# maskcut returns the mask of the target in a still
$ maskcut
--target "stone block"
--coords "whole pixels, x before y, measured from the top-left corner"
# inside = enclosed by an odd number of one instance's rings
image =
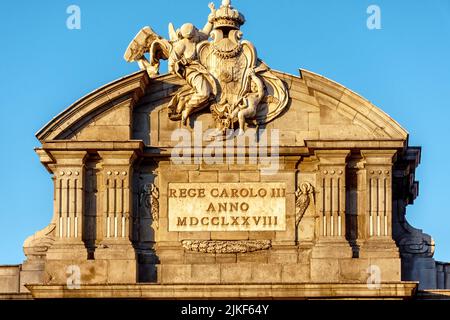
[[[236,163],[236,160],[233,164],[229,164],[228,166],[230,171],[258,171],[259,173],[259,168],[257,164],[252,164],[248,163],[248,159],[246,159],[246,162],[242,164],[240,164]]]
[[[196,264],[191,266],[191,282],[194,283],[220,283],[220,273],[221,271],[220,264],[210,264],[204,265],[200,264]]]
[[[350,258],[348,259],[339,259],[339,267],[340,279],[342,282],[346,282],[357,281],[362,283],[366,283],[369,276],[368,272],[369,264],[369,259],[354,259]]]
[[[339,264],[338,259],[316,259],[312,258],[311,261],[311,281],[321,283],[328,282],[332,283],[339,282]]]
[[[223,161],[223,163],[211,164],[206,164],[204,163],[200,164],[200,170],[203,171],[221,171],[225,172],[229,170],[228,164],[225,164],[226,160],[225,154],[224,156],[223,154],[223,159],[221,162]]]
[[[99,126],[91,125],[81,130],[82,131],[75,135],[75,140],[80,141],[110,141],[112,140],[117,141],[126,141],[130,140],[131,130],[129,125],[123,126]]]
[[[239,172],[219,172],[218,174],[219,182],[226,182],[224,183],[231,182],[239,182]]]
[[[294,146],[296,143],[296,132],[295,130],[292,130],[288,131],[282,131],[281,130],[279,139],[280,145],[281,146]]]
[[[298,262],[304,264],[309,263],[312,254],[312,250],[310,246],[306,247],[302,247],[300,244],[300,247],[298,251]]]
[[[221,270],[221,283],[245,283],[251,281],[252,271],[252,263],[238,263],[234,264],[220,264]]]
[[[260,251],[245,253],[238,253],[237,256],[237,262],[239,263],[243,262],[262,263],[266,263],[268,262],[269,252],[266,250],[262,250],[264,251]]]
[[[110,126],[123,125],[125,126],[130,124],[130,117],[131,113],[130,106],[127,104],[123,105],[119,105],[115,107],[111,110],[105,114],[104,114],[99,118],[95,119],[95,125],[100,126]]]
[[[216,171],[205,171],[201,172],[197,171],[189,171],[189,182],[218,182],[218,172]]]
[[[249,238],[249,232],[245,231],[229,232],[221,232],[217,231],[219,232],[211,232],[211,239],[214,240],[248,240]]]
[[[341,237],[328,237],[319,240],[313,248],[312,251],[312,258],[324,259],[331,258],[353,258],[353,252],[351,247],[347,241]]]
[[[299,224],[298,229],[298,233],[297,237],[299,242],[306,241],[311,242],[313,241],[315,237],[315,233],[316,219],[314,216],[306,216],[307,212],[309,211],[313,211],[308,208],[308,210],[305,214]]]
[[[288,215],[288,209],[287,207],[286,214],[286,231],[277,231],[275,234],[275,241],[278,242],[290,242],[294,243],[295,241],[295,231],[296,233],[295,226],[295,217],[293,216]]]
[[[188,252],[187,252],[186,251],[184,255],[185,257],[185,263],[188,264],[193,264],[193,265],[198,264],[202,264],[204,265],[209,264],[213,264],[217,261],[216,260],[215,254],[211,253]]]
[[[261,182],[282,182],[286,184],[286,194],[294,194],[296,189],[295,178],[295,172],[293,171],[291,172],[279,172],[275,174],[269,175],[261,175]]]
[[[249,240],[270,240],[275,238],[275,232],[273,231],[249,231],[248,234]]]
[[[137,265],[135,260],[108,260],[108,266],[107,279],[108,283],[137,283],[137,272],[136,265]]]
[[[252,269],[252,282],[257,283],[277,283],[281,282],[282,266],[281,264],[264,264],[253,264]]]
[[[29,292],[29,290],[24,286],[27,284],[32,284],[43,283],[45,279],[44,277],[45,275],[43,271],[37,270],[22,270],[20,273],[20,292]],[[2,288],[1,286],[0,284],[0,288]]]
[[[296,134],[296,141],[297,145],[302,146],[306,145],[305,144],[305,140],[318,140],[319,138],[319,128],[318,128],[315,130],[301,131],[297,131]]]
[[[50,284],[66,284],[69,278],[75,276],[76,268],[78,267],[80,271],[80,284],[91,284],[108,283],[108,264],[106,260],[86,260],[82,261],[73,260],[71,261],[47,261],[45,267],[45,271],[49,278]]]
[[[182,248],[178,249],[160,248],[162,249],[157,249],[156,253],[158,257],[161,264],[180,264],[184,263],[185,259],[185,253],[183,249]]]
[[[270,263],[293,264],[297,263],[298,259],[298,253],[296,249],[285,249],[287,250],[279,249],[273,249],[275,250],[271,250],[268,261]]]
[[[401,280],[401,260],[398,258],[369,258],[369,265],[378,267],[380,270],[381,274],[380,274],[382,282],[399,281]]]
[[[216,263],[219,264],[232,263],[236,263],[237,261],[237,254],[232,253],[226,254],[217,253],[216,256]]]
[[[192,265],[180,264],[175,264],[167,265],[164,264],[160,265],[161,273],[161,281],[163,284],[178,283],[189,283],[191,280],[192,269]]]
[[[20,274],[20,266],[1,266],[0,269],[0,293],[18,293],[20,290],[20,282],[19,278]]]
[[[157,233],[156,231],[156,237],[155,237],[157,242],[164,242],[169,241],[178,242],[180,238],[178,232],[173,232],[175,231],[170,232],[166,231],[168,230],[168,219],[164,217],[165,218],[160,218],[159,223],[159,228]]]
[[[169,182],[179,183],[188,182],[189,178],[188,171],[184,171],[168,170],[161,174],[159,178],[161,180],[159,180],[161,184],[161,188],[165,187],[167,190],[167,186]]]
[[[178,232],[178,239],[180,242],[184,240],[210,240],[211,238],[211,232]]]
[[[306,264],[288,263],[282,265],[282,277],[281,281],[284,283],[296,283],[309,282],[311,278],[310,273],[310,264]]]
[[[260,180],[260,172],[258,171],[242,171],[238,174],[240,174],[240,182],[259,182]]]

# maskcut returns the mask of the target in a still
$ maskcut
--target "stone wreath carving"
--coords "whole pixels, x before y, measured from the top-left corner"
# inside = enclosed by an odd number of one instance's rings
[[[268,250],[271,246],[271,240],[253,240],[231,241],[224,241],[202,240],[186,240],[182,242],[182,246],[187,250],[196,252],[209,253],[244,253],[257,251],[262,250]]]
[[[156,185],[152,183],[153,184],[146,184],[142,190],[140,199],[142,204],[144,204],[146,208],[150,209],[150,210],[154,224],[156,229],[159,229],[159,190],[156,186]]]

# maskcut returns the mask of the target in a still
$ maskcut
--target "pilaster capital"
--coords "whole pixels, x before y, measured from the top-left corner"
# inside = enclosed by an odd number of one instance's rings
[[[130,166],[136,158],[137,156],[135,151],[129,150],[125,150],[127,151],[99,151],[98,153],[100,156],[102,160],[102,165],[103,167],[108,166]]]
[[[347,161],[347,158],[350,154],[350,150],[316,150],[315,153],[316,157],[320,160],[319,166],[333,166],[346,165]]]
[[[361,150],[361,154],[364,160],[366,168],[368,166],[392,166],[392,165],[395,161],[395,159],[397,151],[395,150]]]
[[[80,167],[84,165],[85,159],[87,155],[87,151],[48,151],[47,154],[49,154],[54,160],[54,165],[58,166],[74,166],[72,167],[80,166]]]

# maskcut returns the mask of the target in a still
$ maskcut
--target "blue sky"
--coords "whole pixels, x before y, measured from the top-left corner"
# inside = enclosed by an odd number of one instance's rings
[[[449,198],[450,170],[446,170],[446,160],[450,158],[449,138],[450,134],[450,109],[448,95],[450,87],[450,0],[413,1],[399,0],[350,0],[342,1],[328,0],[302,1],[280,0],[234,0],[234,4],[248,19],[243,29],[244,36],[255,44],[259,54],[272,68],[297,75],[300,67],[326,76],[357,92],[385,111],[410,132],[410,144],[423,146],[422,162],[416,174],[420,182],[420,195],[413,206],[409,206],[407,215],[411,224],[432,235],[437,244],[435,257],[439,260],[450,261],[450,210],[444,200]],[[17,264],[23,261],[22,244],[25,238],[49,223],[52,215],[52,185],[50,177],[32,149],[40,145],[34,135],[44,124],[79,98],[102,85],[137,70],[137,65],[126,63],[122,57],[129,42],[141,27],[148,25],[163,36],[167,36],[167,23],[172,22],[177,26],[188,21],[202,27],[208,14],[207,0],[139,1],[75,0],[17,1],[0,2],[0,137],[2,178],[0,184],[0,264]],[[382,30],[369,30],[366,25],[367,7],[374,3],[381,8]],[[67,7],[73,3],[81,8],[81,30],[70,30],[66,27]]]

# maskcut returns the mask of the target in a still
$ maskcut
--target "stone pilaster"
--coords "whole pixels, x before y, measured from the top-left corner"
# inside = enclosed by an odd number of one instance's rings
[[[60,260],[76,258],[81,259],[86,258],[87,253],[83,241],[84,195],[85,163],[85,159],[87,155],[87,151],[52,151],[51,154],[55,163],[49,166],[53,173],[54,187],[54,213],[52,221],[55,225],[55,242],[49,250],[47,256],[47,260]]]
[[[352,250],[346,238],[346,174],[347,158],[350,154],[350,150],[321,150],[316,152],[316,155],[319,160],[317,179],[317,213],[319,217],[316,227],[317,242],[313,252],[313,258],[352,257]]]
[[[398,257],[398,249],[392,238],[392,170],[393,162],[396,151],[392,150],[361,150],[364,164],[359,181],[359,185],[361,207],[363,213],[358,224],[358,242],[361,246],[360,257],[371,257],[373,252],[378,257]]]
[[[134,151],[100,151],[102,183],[99,187],[100,195],[98,200],[97,233],[97,239],[98,247],[95,253],[95,259],[106,259],[135,260],[135,253],[131,241],[132,195],[131,189],[132,183],[132,166],[136,156]]]

